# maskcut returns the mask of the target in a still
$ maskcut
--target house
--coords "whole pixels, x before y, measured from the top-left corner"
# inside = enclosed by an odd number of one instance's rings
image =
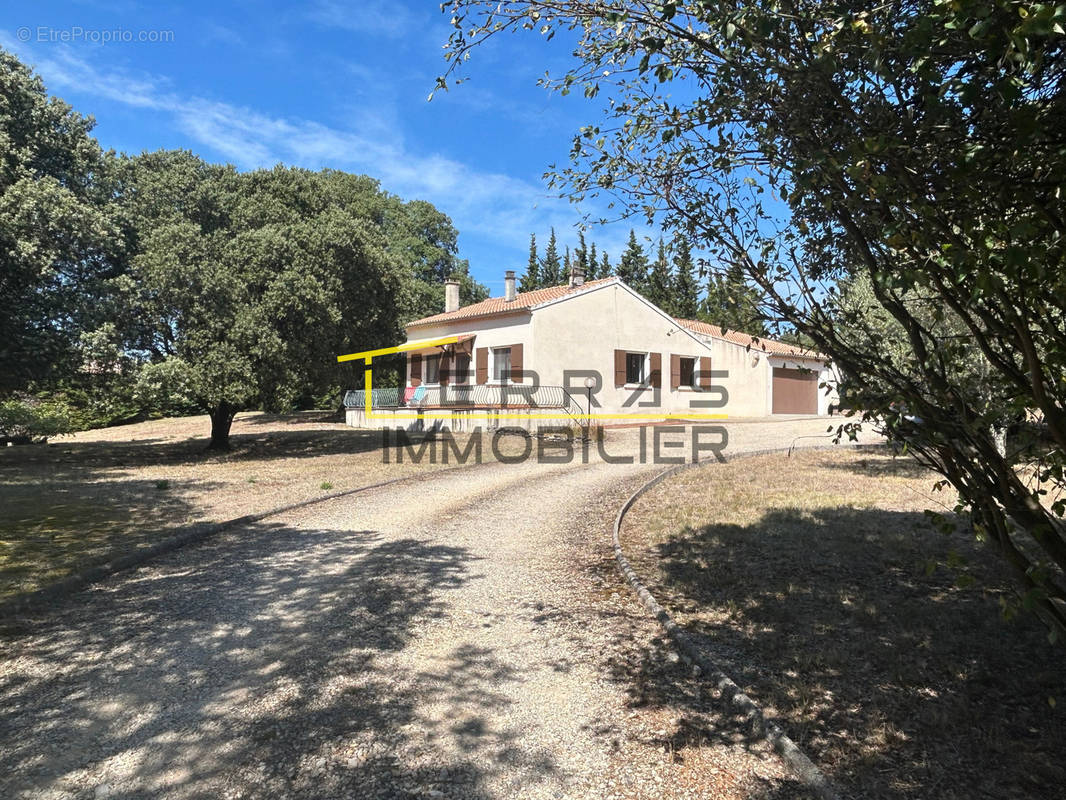
[[[836,391],[837,377],[827,357],[787,343],[730,330],[697,320],[676,319],[677,323],[689,330],[711,347],[716,355],[711,357],[715,368],[738,374],[743,372],[746,359],[757,379],[733,384],[736,394],[730,392],[730,403],[740,416],[793,415],[828,415],[838,400]]]
[[[505,295],[460,307],[457,283],[447,282],[444,312],[407,323],[407,369],[404,394],[374,395],[373,420],[366,420],[362,393],[348,393],[348,424],[373,427],[415,427],[419,411],[435,419],[435,425],[460,430],[484,422],[486,410],[539,418],[515,424],[528,428],[547,422],[583,422],[591,413],[607,423],[722,414],[735,417],[828,413],[836,382],[826,357],[780,342],[754,337],[693,320],[675,319],[615,277],[586,281],[576,269],[567,284],[517,294],[513,271],[505,273]],[[432,342],[446,337],[456,340],[443,346]],[[512,426],[505,418],[497,424]]]

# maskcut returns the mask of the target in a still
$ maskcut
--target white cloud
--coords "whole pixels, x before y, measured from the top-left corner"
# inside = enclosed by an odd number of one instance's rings
[[[490,171],[437,153],[423,152],[406,142],[395,110],[388,104],[353,113],[340,128],[313,120],[273,115],[251,108],[202,97],[184,96],[165,77],[97,67],[69,50],[58,48],[41,57],[0,33],[0,45],[22,54],[42,76],[50,91],[61,94],[70,89],[163,117],[202,147],[206,158],[227,160],[245,170],[285,163],[313,169],[327,167],[365,173],[379,180],[385,189],[406,199],[427,199],[451,217],[460,233],[464,251],[489,283],[505,268],[523,269],[529,234],[535,231],[542,256],[550,227],[554,226],[561,246],[577,244],[574,223],[580,216],[580,209],[550,195],[542,182]],[[596,227],[586,235],[617,264],[630,229],[629,222]],[[633,220],[639,238],[653,233],[637,220]]]
[[[280,162],[316,169],[326,167],[364,172],[380,180],[384,188],[405,198],[428,199],[451,217],[461,232],[473,232],[519,250],[529,231],[555,226],[561,232],[572,224],[577,214],[567,203],[550,198],[542,184],[496,172],[487,172],[443,155],[413,151],[405,142],[397,122],[387,109],[383,115],[363,114],[352,118],[350,128],[336,128],[311,120],[268,115],[251,108],[199,97],[184,97],[164,77],[132,74],[111,69],[99,69],[67,50],[59,49],[42,58],[36,52],[30,59],[52,92],[72,89],[127,106],[169,116],[180,130],[204,147],[244,169],[268,167]],[[1,33],[0,44],[9,46]]]
[[[364,34],[397,38],[405,36],[422,27],[421,20],[416,19],[409,9],[399,3],[380,0],[355,0],[355,2],[344,2],[340,0],[318,0],[310,5],[307,15],[308,19],[321,25]]]

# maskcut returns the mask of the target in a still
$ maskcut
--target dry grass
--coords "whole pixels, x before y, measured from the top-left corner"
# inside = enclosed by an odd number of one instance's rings
[[[884,798],[1060,797],[1065,780],[1066,726],[1062,703],[1052,706],[1064,678],[1061,646],[1049,646],[1041,626],[1029,616],[1004,621],[998,599],[1011,590],[996,559],[963,530],[946,536],[933,528],[922,511],[932,509],[945,513],[955,498],[931,491],[934,479],[910,460],[875,451],[823,451],[748,459],[684,473],[645,495],[628,518],[622,544],[653,591],[717,662],[736,678],[843,787],[857,796]],[[943,565],[961,560],[976,583],[961,589],[958,570]]]
[[[238,415],[232,430],[232,452],[221,454],[205,453],[209,424],[207,417],[168,419],[78,433],[47,445],[0,448],[0,598],[36,588],[85,566],[152,543],[187,524],[230,519],[293,502],[448,465],[423,463],[383,464],[380,432],[354,430],[326,413],[310,412],[285,416],[248,413]]]

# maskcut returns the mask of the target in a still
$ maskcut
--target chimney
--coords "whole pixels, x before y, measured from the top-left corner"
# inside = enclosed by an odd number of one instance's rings
[[[570,280],[570,287],[573,288],[582,286],[585,278],[585,273],[583,269],[574,265],[571,269]]]
[[[459,299],[459,281],[452,279],[447,279],[444,284],[445,286],[445,313],[458,310],[460,302]]]
[[[507,270],[505,273],[505,288],[504,299],[506,302],[510,302],[514,301],[516,294],[515,271],[511,270]]]

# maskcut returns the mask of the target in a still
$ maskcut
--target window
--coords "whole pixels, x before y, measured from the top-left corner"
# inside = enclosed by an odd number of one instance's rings
[[[470,355],[460,354],[456,356],[453,380],[454,384],[465,384],[469,382],[470,364]]]
[[[494,348],[492,351],[493,360],[492,369],[492,380],[501,383],[505,383],[510,379],[511,371],[511,347],[504,348]]]
[[[424,380],[426,384],[439,384],[440,355],[429,355],[424,360]]]
[[[696,387],[696,370],[697,358],[682,357],[679,359],[680,373],[680,387]]]
[[[643,384],[646,380],[647,376],[646,369],[646,354],[642,353],[626,353],[626,384]]]

